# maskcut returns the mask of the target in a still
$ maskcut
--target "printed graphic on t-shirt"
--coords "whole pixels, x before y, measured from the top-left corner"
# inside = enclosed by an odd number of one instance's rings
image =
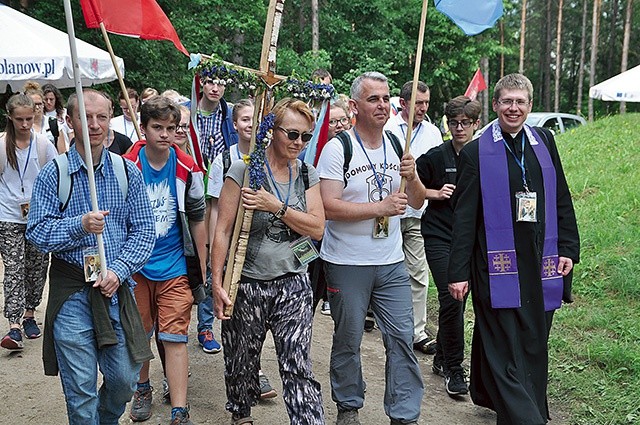
[[[158,183],[152,183],[147,186],[147,190],[151,203],[155,218],[155,222],[156,238],[158,238],[166,236],[176,220],[176,199],[171,195],[171,191],[167,180],[166,179]]]
[[[392,184],[393,178],[385,174],[378,174],[377,178],[373,175],[372,175],[366,179],[368,186],[369,202],[379,202],[388,196],[391,192],[392,188]],[[378,182],[382,183],[382,187],[379,187]]]

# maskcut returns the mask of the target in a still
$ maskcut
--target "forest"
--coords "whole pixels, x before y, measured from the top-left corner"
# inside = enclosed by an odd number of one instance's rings
[[[490,89],[503,74],[522,71],[534,84],[534,110],[567,112],[595,118],[620,112],[620,104],[616,102],[589,101],[589,87],[640,63],[640,34],[632,30],[640,21],[640,11],[633,7],[633,0],[504,0],[504,16],[493,27],[476,36],[467,36],[448,18],[437,10],[429,0],[420,76],[431,88],[431,117],[439,117],[447,100],[464,92],[477,67],[481,69]],[[328,68],[334,77],[334,84],[339,92],[348,93],[351,80],[363,71],[377,70],[390,77],[392,94],[397,92],[402,84],[412,78],[422,2],[415,0],[292,0],[286,2],[278,47],[277,72],[282,75],[296,74],[307,77],[317,67]],[[176,0],[158,0],[190,53],[216,54],[225,60],[250,67],[258,66],[268,1]],[[114,51],[125,60],[127,84],[139,90],[150,85],[161,91],[172,88],[189,95],[193,73],[187,69],[188,59],[168,41],[150,41],[111,35]],[[62,0],[2,0],[7,3],[61,30],[66,30]],[[99,30],[86,29],[78,1],[72,1],[77,37],[101,47],[105,47]],[[483,122],[492,117],[486,91],[480,94],[485,106]],[[627,111],[639,111],[638,104],[626,104]],[[115,92],[119,89],[115,82],[105,89]],[[230,93],[231,101],[247,93]]]

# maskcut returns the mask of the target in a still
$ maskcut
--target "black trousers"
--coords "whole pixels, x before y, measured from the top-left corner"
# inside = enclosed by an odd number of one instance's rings
[[[446,370],[453,371],[462,370],[462,362],[464,358],[464,310],[467,298],[462,302],[455,300],[448,291],[448,268],[450,245],[438,239],[425,238],[425,250],[428,263],[431,273],[438,291],[439,308],[436,358],[442,361]]]

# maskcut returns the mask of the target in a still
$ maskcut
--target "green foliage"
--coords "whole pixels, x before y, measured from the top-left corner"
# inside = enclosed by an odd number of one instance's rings
[[[572,191],[582,240],[581,261],[576,267],[574,283],[575,303],[564,307],[557,312],[550,340],[550,397],[570,411],[571,424],[624,424],[637,423],[640,418],[640,247],[640,203],[637,183],[640,178],[640,136],[637,131],[640,113],[602,119],[557,137],[566,175]]]

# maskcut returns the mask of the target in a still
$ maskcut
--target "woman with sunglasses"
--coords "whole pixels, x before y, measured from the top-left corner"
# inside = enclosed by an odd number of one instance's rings
[[[304,102],[287,98],[279,102],[273,109],[274,119],[271,144],[266,149],[264,170],[266,177],[262,187],[256,191],[242,186],[246,165],[242,160],[234,162],[227,173],[220,195],[218,206],[218,216],[211,258],[213,279],[214,309],[218,318],[222,320],[222,337],[225,361],[225,378],[228,400],[226,407],[232,414],[232,425],[253,424],[250,413],[260,396],[259,375],[259,357],[267,329],[272,330],[283,383],[283,397],[292,424],[325,424],[320,386],[312,374],[310,354],[313,296],[305,265],[313,258],[311,239],[319,240],[322,236],[325,222],[317,172],[311,165],[304,165],[297,157],[312,135],[313,115]],[[232,303],[222,286],[223,270],[239,204],[254,212],[244,265],[232,317],[224,316],[224,308]]]
[[[20,319],[25,337],[32,339],[40,337],[41,333],[34,317],[36,307],[40,304],[45,281],[49,255],[41,253],[25,239],[26,224],[33,184],[39,171],[45,163],[57,155],[53,145],[45,138],[32,130],[36,109],[32,98],[23,94],[15,94],[7,102],[7,121],[6,133],[0,140],[0,252],[4,266],[4,313],[9,322],[10,329],[7,335],[2,338],[0,345],[9,350],[23,349],[23,342]]]

